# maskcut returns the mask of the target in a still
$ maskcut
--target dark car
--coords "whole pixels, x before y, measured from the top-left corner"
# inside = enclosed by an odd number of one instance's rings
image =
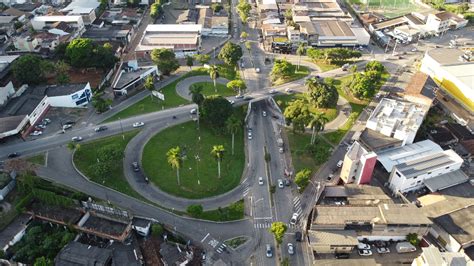
[[[134,162],[133,161],[132,166],[134,172],[138,172],[140,170],[139,167],[138,162]]]
[[[302,240],[302,233],[298,231],[296,232],[295,233],[295,240],[299,242],[303,241]]]
[[[336,259],[348,259],[350,255],[347,253],[336,253],[335,256]]]
[[[19,156],[20,154],[17,152],[12,152],[14,153],[10,153],[8,156],[8,158],[15,158]]]
[[[94,132],[99,132],[107,130],[109,128],[106,126],[100,126],[94,129],[96,131]]]
[[[63,124],[68,125],[74,125],[77,123],[74,121],[67,121]]]

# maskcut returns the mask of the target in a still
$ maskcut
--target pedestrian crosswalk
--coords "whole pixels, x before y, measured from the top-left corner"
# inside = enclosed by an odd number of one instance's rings
[[[294,210],[294,212],[299,214],[299,216],[302,212],[301,203],[301,201],[299,197],[295,197],[293,200]]]
[[[248,183],[245,183],[243,186],[243,197],[246,197],[250,191],[250,187]]]
[[[220,255],[222,252],[227,250],[227,247],[223,242],[216,250]]]
[[[266,229],[271,227],[271,222],[267,222],[265,223],[255,223],[254,226],[255,229]],[[286,224],[287,228],[290,229],[297,229],[298,227],[298,225],[294,225],[287,223]]]

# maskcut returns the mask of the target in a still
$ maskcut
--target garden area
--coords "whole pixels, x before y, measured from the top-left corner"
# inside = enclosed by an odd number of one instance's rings
[[[41,165],[45,165],[46,161],[46,157],[44,153],[43,153],[30,157],[26,158],[26,161],[31,163],[34,164]]]
[[[346,63],[352,64],[356,63],[358,59],[362,56],[361,52],[356,50],[344,48],[329,48],[325,49],[311,48],[306,49],[306,55],[310,58],[312,62],[319,66],[322,72],[328,71],[342,67]]]
[[[270,74],[272,82],[274,86],[283,84],[297,80],[308,76],[310,72],[309,68],[302,66],[293,65],[293,64],[284,59],[277,59],[274,63],[272,70]]]
[[[236,92],[234,90],[227,88],[226,84],[216,83],[217,93],[215,89],[213,82],[197,82],[192,85],[190,89],[194,87],[201,87],[202,89],[201,93],[203,96],[220,95],[225,97],[232,96],[236,95]]]
[[[187,211],[188,214],[195,218],[212,221],[232,221],[239,220],[244,218],[244,201],[243,199],[224,207],[220,207],[217,209],[204,211],[201,205],[192,205],[188,206]]]
[[[181,197],[194,199],[214,196],[227,192],[239,184],[244,167],[245,159],[243,137],[242,130],[235,135],[235,146],[234,155],[231,154],[232,141],[231,134],[218,133],[205,123],[201,123],[199,132],[195,122],[188,122],[164,130],[153,137],[145,146],[142,158],[143,169],[147,177],[162,190],[170,194]],[[178,146],[180,163],[178,169],[165,162],[169,162],[169,151]],[[217,160],[211,153],[216,145],[222,146],[224,150],[221,160]],[[218,165],[220,161],[220,178],[218,176]],[[177,174],[179,170],[180,185],[178,185]]]
[[[332,151],[331,145],[326,142],[321,136],[317,136],[314,144],[311,144],[311,134],[296,133],[288,129],[286,133],[289,141],[289,145],[291,148],[291,153],[294,171],[297,172],[303,169],[309,169],[314,172],[323,164],[325,163],[330,156]]]
[[[291,101],[299,99],[303,99],[305,97],[304,94],[300,93],[294,93],[296,94],[278,95],[277,95],[273,97],[275,101],[278,105],[284,114],[285,110]],[[310,106],[309,109],[313,114],[316,113],[324,113],[327,118],[329,122],[333,120],[337,117],[337,109],[335,108],[317,108],[314,106]]]
[[[123,170],[123,153],[128,143],[139,131],[124,132],[125,139],[122,138],[122,135],[117,135],[81,144],[79,149],[76,150],[74,156],[74,162],[79,171],[86,175],[90,180],[108,187],[133,197],[143,200],[144,199],[141,195],[131,188],[124,175]]]

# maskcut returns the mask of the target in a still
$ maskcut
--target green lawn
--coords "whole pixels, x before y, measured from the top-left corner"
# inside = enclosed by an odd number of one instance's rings
[[[313,151],[308,150],[307,147],[310,144],[311,134],[307,134],[295,133],[289,130],[287,130],[293,165],[295,172],[297,172],[305,168],[307,168],[313,171],[313,173],[323,164],[327,161],[331,154],[332,148],[329,144],[320,137],[318,137],[315,143],[315,150]]]
[[[230,190],[239,184],[244,166],[245,160],[242,132],[235,137],[235,155],[231,155],[231,135],[217,135],[212,131],[203,123],[201,123],[201,140],[198,142],[198,132],[196,128],[195,122],[188,122],[164,130],[153,137],[145,146],[143,155],[142,164],[145,172],[152,182],[166,192],[178,196],[188,198],[203,198],[221,194]],[[185,159],[180,170],[180,174],[181,186],[178,186],[176,172],[167,162],[166,154],[169,149],[176,146],[180,146],[186,152]],[[221,178],[217,178],[217,163],[210,153],[213,145],[223,145],[226,151],[221,164]],[[194,158],[199,153],[200,161]]]
[[[123,173],[123,167],[122,160],[117,161],[110,165],[111,169],[108,175],[97,175],[92,167],[97,161],[97,154],[99,149],[104,146],[111,144],[118,144],[124,151],[129,141],[139,132],[137,131],[132,131],[124,134],[126,140],[123,140],[122,135],[116,135],[90,142],[82,143],[80,149],[75,152],[74,158],[74,162],[77,168],[91,180],[97,183],[102,184],[108,187],[143,201],[144,199],[141,195],[131,188]]]
[[[292,75],[287,78],[282,78],[275,80],[272,84],[276,86],[277,85],[285,84],[286,83],[303,78],[309,75],[310,71],[308,67],[302,66],[299,67],[299,70],[296,70],[297,65],[293,65]]]
[[[283,113],[290,101],[297,99],[300,99],[304,97],[304,95],[300,93],[299,93],[294,94],[280,95],[274,96],[274,99],[279,106],[281,110]],[[311,107],[310,110],[315,113],[317,112],[321,112],[325,114],[329,121],[330,121],[334,120],[337,116],[337,109],[335,108],[331,108],[325,109],[327,108],[321,108]]]
[[[195,218],[207,220],[212,221],[230,221],[239,220],[244,218],[244,201],[243,199],[233,204],[236,206],[232,207],[228,206],[223,208],[213,210],[205,211],[200,215],[196,217]]]
[[[217,93],[215,90],[213,82],[197,82],[199,83],[195,83],[190,87],[195,86],[202,86],[203,90],[202,93],[204,96],[217,95],[215,94],[220,95],[224,97],[237,95],[236,94],[234,90],[227,88],[225,84],[217,83],[216,82]]]
[[[339,68],[340,66],[341,65],[331,64],[327,63],[322,60],[313,60],[312,62],[318,65],[322,72],[324,72]]]
[[[218,69],[219,76],[227,79],[230,80],[238,79],[239,77],[239,75],[235,67],[224,64],[219,64],[221,65],[217,65]]]
[[[30,157],[29,157],[25,160],[27,161],[34,164],[41,165],[45,165],[45,155],[46,154],[42,153],[41,154]]]

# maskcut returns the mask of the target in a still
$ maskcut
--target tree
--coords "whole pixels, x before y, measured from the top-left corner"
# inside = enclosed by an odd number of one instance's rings
[[[304,43],[300,43],[297,48],[296,53],[299,57],[298,56],[298,61],[297,70],[299,70],[301,58],[301,56],[306,54],[306,48]]]
[[[269,230],[274,236],[278,244],[281,244],[285,233],[287,229],[287,227],[285,223],[281,222],[273,222],[270,229]]]
[[[222,60],[227,64],[233,66],[235,66],[239,60],[240,60],[243,54],[242,49],[240,46],[229,41],[222,47],[222,48],[218,56],[218,58]]]
[[[247,39],[248,35],[247,32],[243,31],[242,31],[240,35],[240,38],[243,39]]]
[[[355,65],[352,65],[349,69],[350,73],[354,73],[357,72],[357,65],[353,64]]]
[[[469,9],[469,4],[466,2],[459,4],[456,9],[456,13],[461,14],[462,14],[466,13]]]
[[[71,41],[66,48],[66,51],[65,55],[68,59],[70,64],[75,67],[86,67],[90,66],[90,61],[94,59],[90,56],[94,54],[94,45],[91,39],[83,38],[78,38]]]
[[[212,9],[214,13],[218,13],[219,12],[223,9],[223,6],[221,4],[217,3],[212,3],[211,5],[211,9]]]
[[[226,124],[227,131],[231,133],[232,135],[232,155],[234,155],[234,145],[235,133],[239,131],[241,129],[242,125],[242,120],[237,117],[237,116],[233,114],[227,119]]]
[[[95,93],[92,98],[92,106],[100,113],[107,111],[112,103],[112,100],[110,99],[105,99],[102,97],[103,93]]]
[[[312,130],[312,134],[310,144],[314,145],[313,144],[315,143],[316,136],[319,132],[323,130],[325,125],[328,121],[328,118],[323,114],[325,113],[314,113],[312,114],[311,115],[311,119],[308,123],[308,125]]]
[[[237,11],[242,21],[242,23],[246,23],[248,18],[250,14],[251,6],[246,0],[239,0],[239,2],[237,6]]]
[[[206,54],[195,54],[194,56],[195,60],[199,62],[199,63],[203,65],[208,63],[210,60],[210,55]]]
[[[411,233],[406,236],[406,240],[412,244],[413,246],[418,247],[420,243],[421,242],[416,233]]]
[[[306,50],[306,55],[311,58],[311,59],[317,61],[315,60],[320,60],[324,58],[324,51],[321,49],[313,48],[311,47]]]
[[[352,80],[347,84],[346,85],[347,87],[354,96],[360,99],[363,98],[370,98],[374,95],[375,91],[375,85],[373,80],[368,76],[364,74],[360,73],[355,73],[353,76]]]
[[[204,101],[204,97],[202,93],[203,88],[201,85],[197,85],[195,84],[191,86],[189,94],[192,96],[192,101],[199,106],[201,106],[202,102]]]
[[[186,58],[186,64],[190,69],[191,71],[193,64],[194,66],[194,58],[191,56],[187,55]]]
[[[275,81],[279,79],[285,79],[292,75],[293,66],[291,63],[284,59],[276,59],[274,63],[272,70],[270,74],[272,82],[273,81]]]
[[[245,91],[247,89],[246,85],[244,81],[240,79],[236,79],[238,80],[233,80],[228,82],[226,86],[227,86],[227,88],[238,91],[238,94],[241,95],[242,95],[242,91]]]
[[[69,69],[70,71],[70,66],[66,63],[64,61],[60,60],[61,61],[56,62],[54,68],[55,68],[56,76],[56,81],[60,84],[64,84],[69,83],[70,79],[68,73]]]
[[[247,50],[250,51],[251,49],[251,44],[253,44],[249,41],[247,41],[244,43]]]
[[[95,66],[101,68],[105,70],[111,68],[118,60],[118,59],[115,55],[115,53],[111,44],[109,43],[105,43],[101,46],[99,45],[95,46],[93,58],[94,58],[89,64],[88,66]]]
[[[233,109],[231,103],[226,99],[221,96],[213,95],[215,96],[206,97],[202,103],[200,107],[200,113],[203,121],[207,123],[216,131],[220,132],[225,128],[225,124],[227,120],[233,113]]]
[[[371,61],[366,64],[365,69],[366,72],[371,71],[376,71],[381,73],[385,71],[385,67],[378,61]]]
[[[173,169],[176,169],[177,173],[177,181],[178,185],[180,185],[179,170],[181,167],[183,162],[183,158],[181,155],[181,150],[179,146],[176,147],[172,148],[171,147],[168,151],[166,155],[167,157],[167,161]]]
[[[339,97],[336,87],[324,82],[317,78],[313,77],[314,78],[307,79],[305,83],[306,87],[307,87],[308,91],[309,100],[318,108],[329,108],[337,106],[338,97]]]
[[[211,65],[209,69],[209,73],[210,77],[213,81],[215,91],[217,94],[217,91],[216,82],[219,77],[219,73],[218,68],[216,65]]]
[[[300,189],[300,191],[304,190],[304,189],[309,183],[310,178],[311,174],[311,170],[305,168],[305,169],[300,170],[296,175],[295,177],[295,181],[294,181]]]
[[[202,205],[198,204],[192,204],[194,205],[189,205],[186,210],[188,214],[189,214],[194,217],[198,217],[203,213],[203,209]]]
[[[46,258],[43,256],[38,258],[37,258],[34,263],[34,266],[49,266],[53,265],[52,261],[50,259]]]
[[[214,145],[211,151],[211,155],[216,159],[218,166],[218,178],[222,177],[221,176],[221,169],[220,165],[223,158],[223,157],[225,150],[223,145]]]
[[[158,223],[153,223],[155,224],[152,224],[151,228],[152,234],[153,236],[158,237],[162,235],[164,231],[164,230],[162,225]]]
[[[150,75],[146,77],[144,85],[144,88],[150,91],[154,90],[155,88],[154,82],[154,78],[153,75]]]
[[[44,63],[44,60],[39,57],[39,56],[27,54],[22,56],[13,62],[12,67],[12,71],[15,78],[21,83],[31,85],[38,84],[44,81],[45,69],[41,67]]]
[[[171,49],[161,48],[159,49],[153,49],[151,53],[151,57],[152,61],[156,64],[158,68],[164,75],[168,75],[179,68],[179,64],[177,58],[176,60],[175,54]]]
[[[150,8],[150,15],[153,19],[157,19],[159,17],[163,10],[162,8],[162,4],[158,3],[153,3]]]
[[[293,127],[294,125],[295,119],[297,123],[303,123],[303,133],[304,131],[304,126],[309,119],[311,113],[309,109],[309,105],[306,99],[298,99],[296,100],[291,101],[285,109],[284,114],[286,120],[289,124],[293,123]],[[302,124],[298,124],[299,127]]]

